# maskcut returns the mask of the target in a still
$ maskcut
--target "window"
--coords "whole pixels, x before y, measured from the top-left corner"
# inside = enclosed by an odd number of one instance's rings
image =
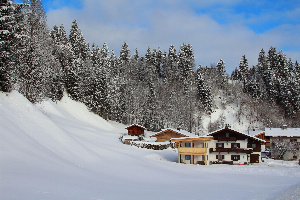
[[[231,155],[231,159],[232,161],[236,161],[240,160],[240,155]]]
[[[229,133],[226,133],[226,137],[229,137]]]
[[[190,142],[186,142],[185,145],[185,147],[191,147],[191,143]]]
[[[256,144],[252,144],[252,148],[256,148],[257,147]]]
[[[185,160],[191,160],[191,155],[185,155]]]
[[[297,142],[297,139],[290,139],[290,142]]]
[[[216,148],[224,148],[224,143],[217,143],[216,146]]]
[[[223,160],[224,159],[224,155],[219,155],[221,154],[217,155],[216,154],[216,159],[219,160]]]
[[[231,148],[240,148],[240,143],[231,143]]]

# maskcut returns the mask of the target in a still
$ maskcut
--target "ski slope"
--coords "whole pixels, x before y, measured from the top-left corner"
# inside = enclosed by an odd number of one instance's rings
[[[126,131],[124,125],[105,120],[89,112],[83,104],[75,102],[66,96],[61,101],[56,103],[48,101],[33,105],[17,92],[8,93],[0,93],[0,199],[7,200],[19,199],[26,200],[50,200],[67,199],[78,200],[121,199],[300,199],[300,168],[297,162],[285,162],[268,160],[261,164],[245,166],[214,165],[210,166],[185,165],[176,163],[178,154],[173,150],[155,151],[133,147],[122,144],[119,140],[119,136]]]

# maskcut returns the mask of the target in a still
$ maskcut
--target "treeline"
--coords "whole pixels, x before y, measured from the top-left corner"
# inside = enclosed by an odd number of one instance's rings
[[[227,74],[224,61],[220,60],[216,66],[195,68],[195,63],[193,49],[190,44],[182,44],[178,51],[172,44],[167,52],[160,49],[147,49],[146,54],[141,56],[136,48],[132,53],[127,44],[123,43],[118,57],[112,49],[111,51],[106,43],[101,47],[94,44],[90,47],[74,20],[68,37],[64,26],[54,26],[51,31],[47,29],[45,12],[40,0],[32,0],[24,4],[15,4],[9,1],[1,1],[1,53],[0,90],[7,92],[17,90],[34,103],[49,98],[56,102],[62,98],[64,91],[73,99],[86,104],[91,111],[106,119],[117,121],[126,124],[138,123],[153,131],[168,127],[182,128],[193,132],[202,128],[202,116],[211,114],[217,105],[216,97],[221,98],[224,105],[233,103],[240,107],[240,115],[244,113],[251,117],[249,110],[256,115],[254,121],[261,121],[268,125],[279,126],[283,121],[287,123],[292,121],[293,126],[299,125],[299,98],[299,63],[294,64],[289,60],[285,62],[286,58],[282,52],[277,53],[275,48],[271,48],[267,57],[263,51],[259,55],[258,65],[249,69],[245,55],[241,60],[239,69],[235,70],[230,78]],[[218,123],[212,124],[211,129],[221,126],[225,123],[221,118]],[[273,111],[261,112],[262,108],[271,107]],[[287,71],[283,72],[286,67]]]

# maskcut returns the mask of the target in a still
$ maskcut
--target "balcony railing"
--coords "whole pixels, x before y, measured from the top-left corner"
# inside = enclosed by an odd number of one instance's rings
[[[218,141],[236,141],[237,140],[236,137],[218,137]]]
[[[235,148],[210,148],[209,150],[210,154],[212,152],[229,152],[244,153],[251,153],[254,151],[251,149]]]
[[[207,148],[195,147],[180,147],[179,149],[179,153],[183,153],[194,154],[206,154],[207,150]]]
[[[261,148],[253,148],[253,152],[261,152]]]

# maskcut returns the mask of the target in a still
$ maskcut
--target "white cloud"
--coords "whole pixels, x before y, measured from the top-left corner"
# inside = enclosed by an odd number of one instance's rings
[[[80,28],[88,42],[100,45],[107,41],[109,48],[115,50],[116,55],[124,41],[128,43],[132,53],[137,47],[141,55],[144,54],[148,46],[152,48],[161,47],[162,50],[168,51],[170,45],[174,44],[178,50],[181,43],[191,43],[194,49],[197,65],[209,65],[217,62],[222,58],[226,63],[228,73],[238,66],[241,56],[245,54],[248,60],[250,66],[256,64],[260,49],[264,48],[267,52],[270,46],[275,46],[279,49],[285,46],[296,45],[300,46],[298,35],[299,31],[299,26],[291,26],[293,25],[279,27],[262,34],[257,34],[245,26],[241,17],[226,24],[220,24],[211,18],[211,16],[203,14],[195,14],[188,5],[179,0],[151,1],[107,1],[85,0],[84,7],[80,10],[67,8],[63,8],[58,10],[52,10],[48,12],[48,21],[50,26],[64,24],[68,33],[72,21],[76,19]],[[288,57],[292,57],[293,61],[300,58],[299,49],[288,54],[286,51]],[[216,0],[213,3],[194,1],[199,6],[210,6],[214,3],[220,3],[220,1]],[[229,3],[233,4],[238,1],[233,0]]]

